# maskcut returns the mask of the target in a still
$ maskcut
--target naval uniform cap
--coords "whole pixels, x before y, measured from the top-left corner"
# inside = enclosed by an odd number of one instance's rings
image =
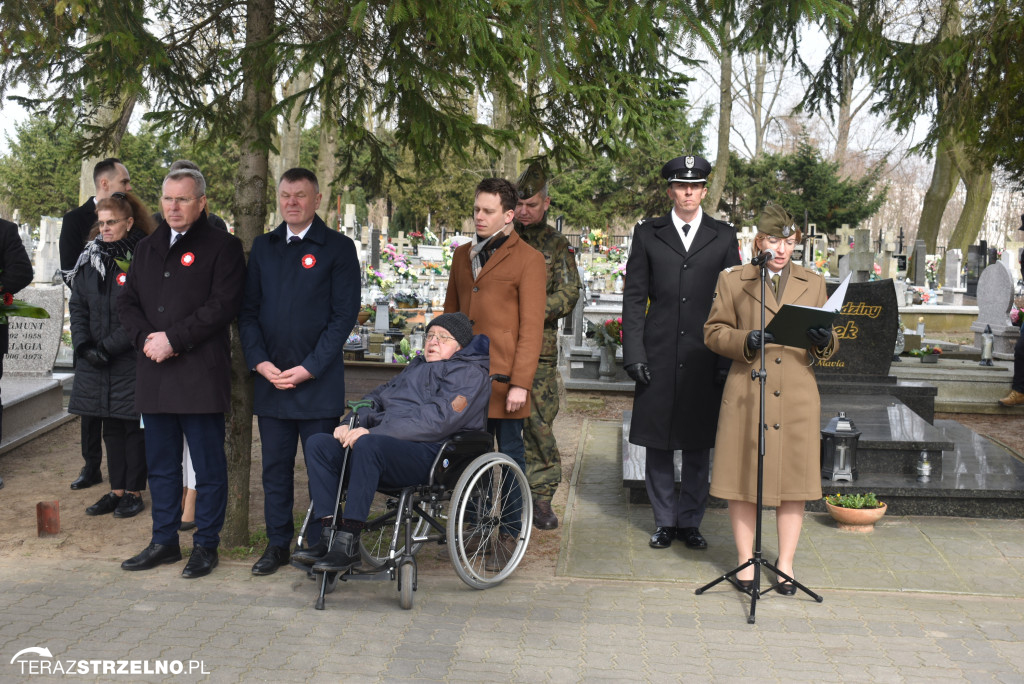
[[[706,183],[711,171],[711,165],[706,159],[695,155],[686,155],[671,160],[662,167],[661,174],[668,183]]]

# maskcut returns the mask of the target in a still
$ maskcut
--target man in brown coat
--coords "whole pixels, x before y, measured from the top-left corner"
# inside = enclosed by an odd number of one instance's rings
[[[505,179],[489,178],[477,185],[474,207],[475,240],[456,249],[453,258],[444,309],[444,313],[461,312],[467,315],[473,324],[474,333],[488,335],[490,342],[490,373],[498,381],[493,384],[488,413],[488,430],[495,435],[500,450],[512,458],[525,473],[525,451],[522,436],[523,421],[530,415],[529,390],[532,386],[541,350],[546,296],[546,275],[543,255],[525,243],[512,228],[518,196],[515,186]]]

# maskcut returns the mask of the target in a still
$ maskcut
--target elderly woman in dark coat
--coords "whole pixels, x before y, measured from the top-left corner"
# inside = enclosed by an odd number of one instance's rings
[[[763,504],[776,507],[779,553],[776,565],[781,572],[793,578],[793,562],[802,525],[805,501],[821,497],[819,453],[820,401],[812,366],[815,360],[829,359],[838,348],[834,331],[818,327],[806,331],[810,349],[771,344],[773,337],[767,331],[761,340],[760,321],[761,294],[760,267],[751,264],[727,269],[719,275],[714,303],[703,331],[708,348],[733,360],[724,390],[710,490],[712,495],[729,501],[730,518],[740,565],[751,559],[756,520],[758,431],[760,383],[751,382],[750,369],[758,360],[758,350],[764,347],[767,369],[765,397],[765,444]],[[790,262],[792,251],[801,236],[791,217],[783,208],[770,204],[760,216],[754,246],[755,255],[769,249],[776,255],[768,263],[768,277],[776,276],[766,287],[766,325],[784,304],[820,307],[828,300],[823,277]],[[736,578],[746,588],[752,583],[754,567],[748,566]],[[775,589],[784,596],[795,593],[795,585],[785,580]]]
[[[126,269],[138,242],[153,230],[154,224],[149,211],[135,196],[115,192],[111,197],[98,201],[96,207],[98,220],[91,237],[74,268],[68,274],[72,289],[69,306],[73,347],[79,360],[68,409],[70,413],[101,418],[103,438],[106,445],[109,482],[112,490],[85,511],[90,516],[110,513],[119,518],[133,517],[145,508],[140,494],[146,485],[147,472],[143,431],[134,405],[136,354],[131,340],[120,323],[117,302],[126,278]]]

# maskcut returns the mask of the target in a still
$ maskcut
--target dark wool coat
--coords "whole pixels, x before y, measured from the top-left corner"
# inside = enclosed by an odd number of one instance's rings
[[[289,419],[337,418],[343,414],[345,401],[343,347],[356,321],[360,306],[360,268],[352,239],[330,229],[317,215],[301,243],[288,245],[288,227],[284,222],[270,233],[256,237],[250,253],[243,304],[239,317],[240,336],[248,368],[253,369],[262,362],[269,361],[282,371],[301,365],[315,377],[289,390],[278,390],[260,374],[255,373],[254,411],[257,415]]]
[[[140,242],[129,271],[124,293],[119,299],[121,321],[138,351],[136,406],[140,413],[174,413],[189,414],[226,412],[230,405],[230,359],[229,326],[240,309],[245,277],[245,259],[240,241],[232,235],[214,228],[201,215],[174,247],[170,247],[170,227],[164,222],[149,236]],[[157,364],[142,353],[147,334],[164,331],[177,355]]]
[[[529,418],[530,412],[530,393],[542,346],[546,291],[545,261],[542,254],[530,246],[513,230],[506,241],[491,256],[474,281],[470,256],[471,243],[461,246],[454,252],[444,307],[444,313],[461,312],[472,320],[474,333],[487,335],[490,342],[490,373],[510,376],[510,383],[493,382],[488,417],[499,419]],[[528,389],[527,400],[523,408],[511,415],[504,410],[510,385]]]
[[[757,460],[760,384],[751,380],[750,369],[760,367],[760,352],[748,358],[743,353],[748,332],[760,326],[760,268],[749,264],[720,274],[713,308],[704,330],[708,347],[733,360],[725,388],[710,491],[715,497],[757,503]],[[812,362],[832,357],[839,345],[834,331],[832,342],[824,349],[803,349],[772,344],[766,346],[765,420],[766,424],[763,499],[765,505],[777,506],[782,501],[803,501],[821,498],[820,455],[820,401]],[[766,298],[766,326],[784,304],[820,307],[827,302],[825,282],[821,276],[796,265],[789,265],[790,272],[779,303],[769,289]]]
[[[97,220],[95,198],[93,196],[82,205],[66,213],[62,219],[62,225],[59,240],[59,247],[60,269],[66,271],[73,268],[83,248],[88,240],[88,236]]]
[[[74,279],[69,305],[72,340],[78,358],[68,412],[79,415],[115,418],[129,420],[139,418],[135,408],[136,352],[129,336],[121,324],[117,301],[124,288],[123,271],[116,265],[108,269],[105,279],[88,262],[78,269]],[[80,355],[83,346],[94,346],[101,341],[111,360],[108,366],[96,368]]]
[[[34,276],[33,268],[19,234],[18,227],[15,223],[0,219],[0,291],[7,293],[15,294],[30,284]],[[0,355],[6,354],[9,348],[8,331],[8,323],[0,324]]]
[[[636,385],[629,440],[633,444],[663,450],[703,450],[714,446],[722,389],[714,385],[715,370],[727,367],[727,363],[704,345],[703,326],[710,310],[718,275],[724,268],[741,263],[735,229],[705,214],[689,251],[685,250],[669,215],[645,221],[635,229],[627,263],[623,302],[623,364],[648,363],[652,378],[650,385]]]

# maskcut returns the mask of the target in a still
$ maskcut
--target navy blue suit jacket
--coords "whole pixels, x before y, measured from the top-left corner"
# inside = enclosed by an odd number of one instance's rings
[[[337,417],[343,414],[345,404],[343,346],[356,321],[360,306],[360,270],[353,241],[329,227],[316,215],[304,239],[299,244],[288,244],[289,231],[285,223],[254,240],[250,256],[239,326],[242,345],[248,368],[253,369],[263,361],[269,361],[282,371],[301,365],[315,377],[289,390],[279,390],[259,374],[255,374],[254,414],[284,419],[308,419]]]

